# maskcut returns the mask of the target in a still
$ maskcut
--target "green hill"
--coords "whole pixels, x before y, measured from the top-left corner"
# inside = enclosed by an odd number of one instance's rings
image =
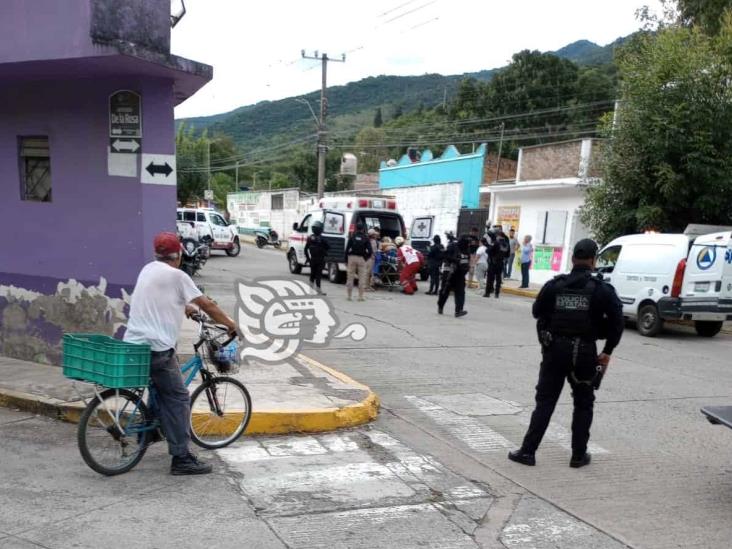
[[[431,108],[441,104],[446,96],[451,100],[463,78],[469,77],[489,81],[498,68],[478,72],[456,75],[427,74],[420,76],[382,76],[370,77],[342,86],[328,87],[328,122],[330,131],[356,130],[371,124],[376,108],[381,106],[385,120],[389,120],[397,109],[405,113],[413,112],[421,107]],[[320,92],[315,91],[305,95],[273,101],[264,101],[212,116],[181,119],[176,122],[194,128],[198,132],[207,129],[209,133],[229,135],[238,146],[245,150],[264,145],[286,142],[295,138],[315,133],[315,125],[308,107],[298,100],[306,99],[317,110]],[[612,62],[614,48],[626,38],[622,38],[603,47],[586,40],[574,42],[552,53],[581,65],[598,65]]]

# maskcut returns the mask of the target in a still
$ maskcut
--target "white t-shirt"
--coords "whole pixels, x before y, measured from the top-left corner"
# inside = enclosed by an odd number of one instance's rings
[[[175,348],[179,336],[180,328],[185,312],[185,306],[202,294],[187,274],[161,261],[153,261],[145,266],[140,272],[131,298],[130,315],[124,341],[139,344],[150,344],[152,351],[164,351]]]
[[[487,265],[488,261],[487,248],[483,245],[482,245],[477,249],[476,253],[477,259],[477,264],[483,264]]]

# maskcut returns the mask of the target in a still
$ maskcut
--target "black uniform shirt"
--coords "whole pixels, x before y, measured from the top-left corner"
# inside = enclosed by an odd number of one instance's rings
[[[605,331],[606,341],[602,352],[610,355],[619,342],[624,328],[624,321],[622,311],[622,305],[613,287],[606,283],[598,281],[598,285],[594,292],[590,306],[590,316],[595,327],[605,326],[605,330],[596,329],[597,333]],[[544,285],[536,299],[532,309],[533,317],[548,325],[548,321],[554,311],[557,277]],[[577,266],[572,271],[567,287],[572,288],[574,280],[579,284],[585,284],[584,280],[590,272],[589,267]]]

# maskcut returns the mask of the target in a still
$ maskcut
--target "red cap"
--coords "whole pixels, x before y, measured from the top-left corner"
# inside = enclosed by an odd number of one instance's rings
[[[183,250],[182,246],[177,235],[171,232],[163,232],[155,236],[154,245],[155,254],[159,256],[166,256],[178,253]]]

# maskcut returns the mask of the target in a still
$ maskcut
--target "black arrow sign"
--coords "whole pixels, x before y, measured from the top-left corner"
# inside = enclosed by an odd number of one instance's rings
[[[173,172],[173,168],[166,162],[162,165],[151,163],[145,168],[151,176],[155,176],[157,174],[161,174],[167,177]]]

